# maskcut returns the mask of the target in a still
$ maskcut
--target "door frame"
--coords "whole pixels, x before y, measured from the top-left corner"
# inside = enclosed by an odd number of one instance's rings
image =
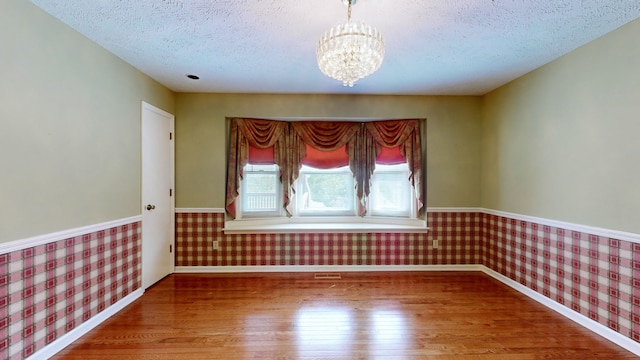
[[[143,120],[144,122],[145,111],[150,111],[169,119],[169,125],[171,136],[169,140],[170,160],[169,169],[170,167],[169,182],[171,191],[170,202],[170,216],[171,220],[169,223],[171,254],[169,267],[170,271],[169,274],[175,273],[175,253],[176,249],[175,242],[175,155],[175,116],[142,100],[141,102],[141,120],[140,124],[141,128],[140,159],[141,159],[140,168],[141,177],[140,182],[140,203],[141,217],[144,222],[145,206],[143,195],[144,173],[142,164],[144,160],[142,148],[143,144],[144,133]],[[154,284],[144,284],[144,278],[145,265],[144,250],[145,242],[150,240],[142,232],[141,265],[141,286],[143,290]]]

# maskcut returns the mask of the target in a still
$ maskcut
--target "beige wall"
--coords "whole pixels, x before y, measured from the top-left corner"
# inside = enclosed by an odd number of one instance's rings
[[[485,96],[483,118],[482,205],[487,208],[611,229],[640,233],[640,67],[640,19],[572,52],[565,56]]]
[[[479,97],[380,96],[312,95],[176,94],[176,207],[208,207],[223,208],[225,196],[225,154],[226,148],[225,117],[233,116],[269,118],[298,117],[347,118],[427,118],[427,205],[433,207],[474,207],[480,205],[480,139],[481,123],[479,119],[481,101]]]
[[[140,214],[140,101],[144,100],[170,112],[174,112],[174,94],[168,90],[25,0],[1,0],[0,5],[0,110],[0,188],[0,242],[8,241],[123,218]]]
[[[280,118],[285,117],[354,118],[427,118],[427,205],[431,207],[483,207],[613,229],[640,232],[640,223],[636,219],[640,209],[640,146],[635,145],[640,131],[637,102],[640,91],[640,20],[634,22],[559,59],[483,97],[197,94],[175,94],[29,3],[21,0],[0,1],[0,67],[3,76],[0,85],[0,166],[3,174],[0,178],[0,242],[8,241],[140,214],[140,101],[144,100],[176,115],[176,206],[181,207],[223,207],[225,174],[225,116]]]

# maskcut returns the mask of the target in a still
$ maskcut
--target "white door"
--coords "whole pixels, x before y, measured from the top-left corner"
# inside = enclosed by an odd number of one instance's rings
[[[174,271],[174,258],[173,254],[175,205],[173,193],[174,183],[174,116],[142,101],[142,267],[142,283],[144,290]]]

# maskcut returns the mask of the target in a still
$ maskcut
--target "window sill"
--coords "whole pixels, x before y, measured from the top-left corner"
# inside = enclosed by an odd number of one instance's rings
[[[424,220],[408,219],[398,219],[374,217],[360,218],[355,219],[342,217],[340,218],[297,218],[270,219],[247,219],[226,221],[223,230],[224,234],[276,234],[299,233],[425,233],[429,231]]]

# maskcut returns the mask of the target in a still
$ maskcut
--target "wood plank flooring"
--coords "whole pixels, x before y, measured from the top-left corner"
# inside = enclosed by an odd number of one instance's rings
[[[378,273],[342,273],[342,279],[314,280],[314,273],[220,275],[202,274],[175,274],[164,279],[146,291],[141,298],[56,355],[53,359],[338,359],[635,359],[633,354],[563,317],[490,277],[478,272]]]

